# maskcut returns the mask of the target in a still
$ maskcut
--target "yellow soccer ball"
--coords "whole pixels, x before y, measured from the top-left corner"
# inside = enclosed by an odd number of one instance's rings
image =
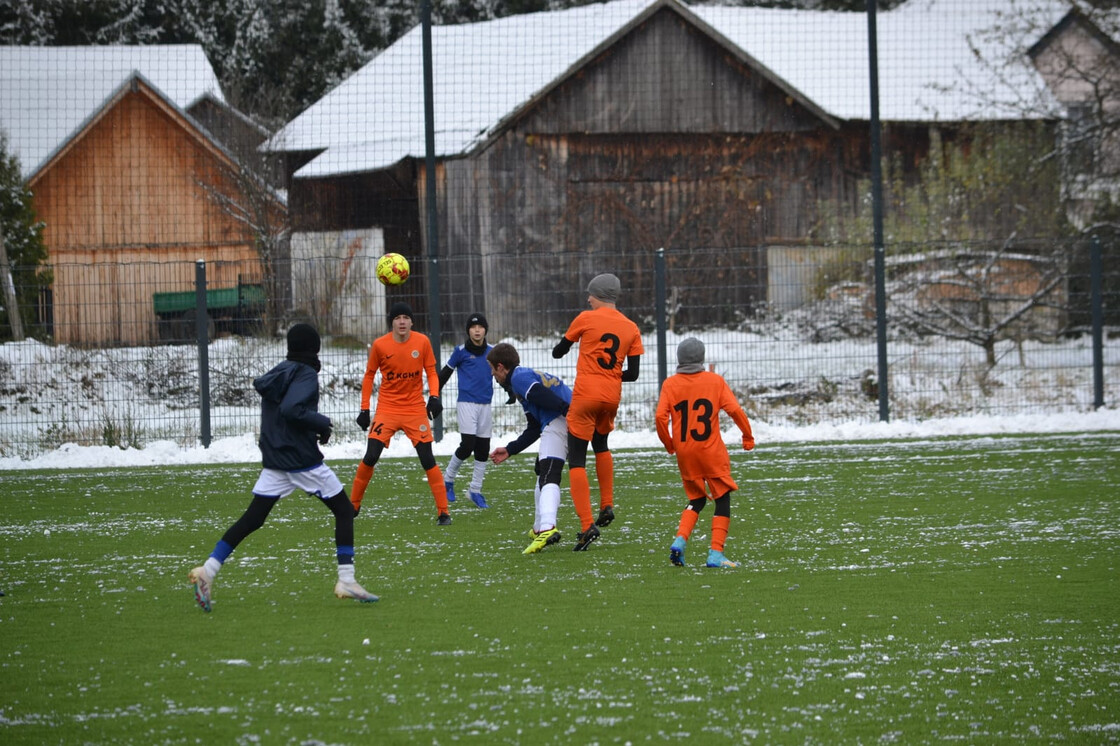
[[[387,253],[380,257],[376,265],[376,274],[379,281],[383,284],[389,286],[400,285],[408,279],[410,272],[410,265],[405,257],[397,253]]]

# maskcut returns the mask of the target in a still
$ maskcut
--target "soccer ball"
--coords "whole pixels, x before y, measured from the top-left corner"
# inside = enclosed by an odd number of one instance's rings
[[[410,272],[410,267],[406,258],[398,253],[388,253],[380,257],[376,265],[376,274],[379,281],[386,286],[400,285],[408,279]]]

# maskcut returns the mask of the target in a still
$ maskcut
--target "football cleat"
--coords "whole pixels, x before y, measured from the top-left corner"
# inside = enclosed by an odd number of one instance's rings
[[[595,525],[591,525],[587,530],[577,534],[577,541],[572,551],[585,551],[590,544],[599,538],[601,534],[599,530]]]
[[[673,565],[681,567],[685,566],[684,556],[687,542],[683,537],[677,535],[672,544],[670,550],[670,560]]]
[[[335,596],[340,599],[354,599],[360,602],[365,603],[375,602],[379,600],[379,597],[365,590],[361,585],[356,582],[346,582],[339,580],[336,584],[334,590]]]
[[[723,553],[714,549],[709,551],[706,563],[706,566],[710,568],[737,568],[739,565],[725,557]]]
[[[189,579],[193,586],[196,601],[201,608],[207,612],[211,612],[211,595],[213,578],[203,565],[192,569],[189,573]]]
[[[603,507],[602,508],[594,524],[601,527],[606,527],[613,521],[615,517],[612,505],[608,505]]]
[[[445,481],[444,484],[446,492],[448,502],[456,502],[456,497],[454,489],[454,483],[449,481]]]
[[[533,533],[533,540],[527,548],[522,553],[526,555],[540,552],[546,547],[559,542],[562,536],[556,527],[537,533]]]
[[[468,494],[470,499],[480,508],[488,508],[489,506],[484,496],[478,492],[469,491]]]
[[[437,521],[438,525],[443,526],[450,525],[452,522],[451,516],[446,513],[439,513]]]

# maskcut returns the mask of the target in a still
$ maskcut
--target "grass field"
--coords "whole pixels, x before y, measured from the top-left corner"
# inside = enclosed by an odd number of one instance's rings
[[[535,556],[522,556],[532,518],[531,455],[522,456],[487,472],[488,511],[458,501],[451,528],[440,527],[415,459],[384,459],[357,523],[358,579],[382,600],[368,605],[336,600],[330,513],[313,499],[295,494],[276,507],[267,526],[240,546],[216,581],[213,614],[197,609],[185,578],[247,504],[257,465],[0,473],[0,672],[0,743],[435,744],[755,743],[1120,742],[1120,434],[1103,434],[844,444],[785,444],[732,455],[739,484],[726,553],[743,564],[737,571],[703,568],[711,508],[704,512],[683,569],[669,565],[667,551],[684,501],[674,463],[662,452],[617,453],[618,518],[586,553],[572,553],[576,524],[565,489],[561,544]],[[356,464],[335,463],[346,485]]]

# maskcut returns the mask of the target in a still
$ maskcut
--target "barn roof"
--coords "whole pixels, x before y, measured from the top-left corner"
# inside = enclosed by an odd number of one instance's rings
[[[225,102],[216,76],[200,45],[158,45],[152,46],[30,47],[26,46],[0,46],[0,126],[7,134],[10,152],[19,157],[23,178],[28,181],[57,153],[62,150],[119,91],[124,84],[138,75],[170,103],[183,110],[205,94]]]
[[[869,120],[867,16],[863,13],[688,5],[676,0],[620,0],[565,10],[520,15],[479,23],[432,28],[436,157],[460,157],[497,135],[508,121],[589,62],[597,53],[663,6],[671,8],[825,120]],[[1058,106],[1024,52],[1069,10],[1064,0],[911,0],[897,9],[877,14],[881,119],[885,121],[912,122],[992,120],[1054,117]],[[418,26],[290,122],[264,146],[272,150],[317,153],[316,157],[296,172],[296,177],[320,177],[380,169],[425,153],[421,31]]]

